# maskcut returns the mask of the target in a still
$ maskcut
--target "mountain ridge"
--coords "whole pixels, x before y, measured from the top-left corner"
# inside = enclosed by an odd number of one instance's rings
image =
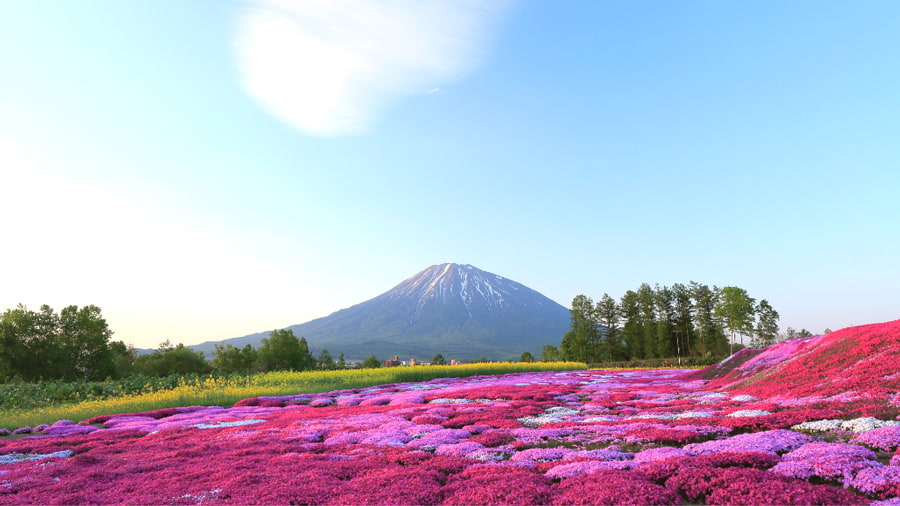
[[[376,297],[307,322],[286,327],[298,337],[305,337],[311,349],[317,351],[326,348],[334,356],[344,352],[346,359],[360,359],[373,354],[382,359],[397,355],[401,357],[427,361],[438,352],[448,359],[453,358],[468,361],[484,358],[492,360],[517,360],[523,351],[528,351],[537,356],[542,344],[557,344],[570,325],[568,309],[525,285],[467,264],[445,263],[430,266]],[[191,347],[212,356],[215,344],[229,344],[240,347],[250,343],[256,347],[270,332],[262,332]]]

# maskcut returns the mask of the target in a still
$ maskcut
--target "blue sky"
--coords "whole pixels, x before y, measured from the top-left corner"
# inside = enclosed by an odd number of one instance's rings
[[[895,2],[790,2],[458,1],[158,1],[88,0],[81,2],[7,2],[0,4],[0,210],[4,217],[2,308],[98,304],[119,339],[149,348],[166,339],[192,344],[301,323],[376,296],[429,265],[446,262],[468,263],[532,287],[567,307],[576,294],[619,296],[642,283],[736,285],[776,307],[785,326],[818,331],[899,318],[900,188],[900,5]]]

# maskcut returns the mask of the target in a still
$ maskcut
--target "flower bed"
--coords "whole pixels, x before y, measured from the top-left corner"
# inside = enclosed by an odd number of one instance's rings
[[[247,399],[230,408],[200,406],[97,417],[76,424],[66,420],[0,440],[0,504],[40,503],[239,504],[680,504],[845,504],[896,503],[900,486],[896,409],[889,413],[892,392],[882,387],[857,391],[860,397],[808,403],[783,403],[784,389],[729,388],[682,370],[540,372],[436,380],[314,394]],[[868,409],[891,414],[891,419],[861,416]],[[816,350],[807,342],[792,349],[808,354]],[[767,367],[785,368],[784,362],[768,357]],[[869,383],[860,378],[855,389]]]

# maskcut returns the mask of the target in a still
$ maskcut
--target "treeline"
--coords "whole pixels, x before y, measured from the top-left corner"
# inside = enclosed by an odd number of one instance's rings
[[[778,312],[764,299],[758,302],[742,288],[732,286],[720,288],[691,281],[688,285],[678,283],[668,287],[644,283],[636,290],[629,290],[617,301],[605,293],[596,303],[589,297],[580,294],[573,299],[571,310],[571,329],[564,335],[558,348],[547,345],[543,346],[542,361],[552,361],[558,359],[591,363],[686,357],[723,357],[733,352],[737,335],[750,336],[750,346],[759,348],[773,344],[778,340]]]
[[[122,377],[131,365],[133,354],[122,341],[109,342],[112,335],[98,307],[91,305],[80,308],[73,306],[66,307],[58,313],[45,304],[37,311],[33,311],[20,304],[16,309],[7,309],[0,317],[0,379],[17,377],[29,382],[42,379],[85,380],[97,380]]]
[[[69,306],[58,313],[45,304],[36,312],[20,304],[16,309],[7,309],[0,317],[0,383],[14,379],[28,382],[43,381],[98,381],[139,375],[155,377],[216,372],[225,374],[265,372],[287,370],[299,371],[343,369],[349,367],[342,354],[335,360],[326,349],[313,356],[304,337],[297,338],[291,330],[275,330],[262,341],[258,351],[249,344],[240,349],[228,344],[217,345],[212,360],[208,361],[204,354],[179,344],[173,346],[168,340],[150,354],[139,355],[136,350],[120,341],[111,341],[112,333],[98,307],[92,305],[83,307]],[[373,355],[360,364],[361,369],[379,367],[383,364]]]

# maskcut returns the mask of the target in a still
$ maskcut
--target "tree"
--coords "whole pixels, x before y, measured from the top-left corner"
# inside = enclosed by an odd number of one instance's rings
[[[323,349],[317,359],[317,368],[321,370],[332,370],[336,369],[336,365],[329,352],[327,349]]]
[[[114,372],[112,376],[115,379],[120,379],[132,375],[136,372],[134,364],[138,356],[137,352],[133,345],[126,345],[121,341],[114,341],[110,343],[110,349],[113,359]]]
[[[758,348],[763,348],[776,343],[779,329],[778,324],[779,315],[771,305],[764,299],[758,303],[756,310],[757,321],[753,338],[751,340],[751,347]]]
[[[215,370],[226,374],[237,373],[248,373],[254,371],[258,365],[258,353],[249,343],[240,349],[230,344],[216,344],[213,359],[211,365]]]
[[[364,369],[373,368],[379,368],[383,365],[374,355],[370,355],[370,356],[363,360],[363,361],[359,366]]]
[[[672,288],[672,292],[674,300],[674,320],[672,326],[672,332],[675,338],[675,350],[679,360],[680,366],[682,356],[691,352],[694,346],[693,320],[692,313],[693,305],[691,299],[691,290],[686,286],[680,283],[675,283]]]
[[[675,344],[672,330],[675,325],[674,302],[674,296],[673,292],[664,286],[660,288],[657,284],[654,294],[654,303],[656,310],[656,329],[654,353],[656,357],[664,358],[672,356],[675,351]]]
[[[531,353],[527,351],[523,352],[520,358],[520,362],[528,363],[532,363],[535,362],[535,359]]]
[[[138,356],[134,363],[135,370],[139,373],[148,376],[155,376],[162,377],[171,375],[192,374],[204,374],[210,372],[211,368],[202,352],[196,351],[186,347],[181,343],[173,347],[170,341],[166,340],[160,344],[160,347],[151,354]]]
[[[80,308],[68,305],[59,315],[45,304],[36,312],[21,304],[15,309],[5,311],[0,317],[0,363],[8,376],[17,375],[28,381],[40,380],[65,379],[100,380],[115,374],[114,358],[110,349],[109,340],[112,334],[98,307],[91,305]]]
[[[343,352],[340,354],[336,364],[337,369],[338,369],[342,370],[347,368],[347,365],[345,357]]]
[[[560,356],[560,352],[555,346],[549,345],[543,345],[542,347],[541,362],[557,362],[562,360]]]
[[[570,311],[571,329],[569,339],[563,351],[566,360],[593,363],[598,362],[599,334],[594,312],[594,303],[590,298],[584,295],[578,295],[573,299]]]
[[[653,290],[647,283],[643,283],[639,288],[637,292],[637,301],[643,336],[642,340],[643,348],[643,358],[657,358],[657,336],[658,332],[656,314],[656,298]]]
[[[76,306],[68,306],[61,311],[58,320],[59,329],[57,342],[63,353],[66,366],[63,377],[69,379],[97,380],[106,378],[114,373],[113,356],[109,347],[109,343],[112,333],[108,328],[106,321],[101,315],[101,310],[96,306],[91,305],[80,308]]]
[[[446,361],[442,354],[438,353],[433,357],[431,361],[431,365],[437,366],[438,365],[446,365]]]
[[[804,328],[803,328],[797,333],[797,337],[804,338],[813,337],[814,335],[813,333]]]
[[[605,292],[596,305],[595,310],[596,319],[601,327],[601,333],[603,337],[601,355],[602,359],[608,361],[612,361],[619,357],[622,353],[622,346],[619,326],[620,318],[620,310],[615,300]]]
[[[715,310],[716,316],[724,321],[724,325],[731,333],[731,353],[734,353],[735,335],[739,333],[743,334],[752,332],[753,316],[755,311],[754,304],[755,300],[749,296],[745,290],[738,287],[723,287],[720,301]]]
[[[264,372],[268,371],[287,370],[301,371],[313,369],[315,361],[310,352],[305,338],[297,338],[291,329],[284,329],[280,330],[273,330],[268,338],[262,339],[260,348],[258,352],[258,357],[260,368]]]
[[[621,333],[625,349],[625,353],[628,358],[644,358],[644,344],[643,346],[644,332],[640,310],[638,303],[638,297],[636,291],[628,290],[621,299],[620,306],[620,312],[624,322]]]
[[[696,348],[703,355],[718,355],[723,353],[727,344],[722,327],[718,324],[715,314],[715,310],[718,305],[721,291],[716,285],[711,288],[706,285],[690,281],[690,292],[695,304],[693,308],[695,329],[698,334]]]

